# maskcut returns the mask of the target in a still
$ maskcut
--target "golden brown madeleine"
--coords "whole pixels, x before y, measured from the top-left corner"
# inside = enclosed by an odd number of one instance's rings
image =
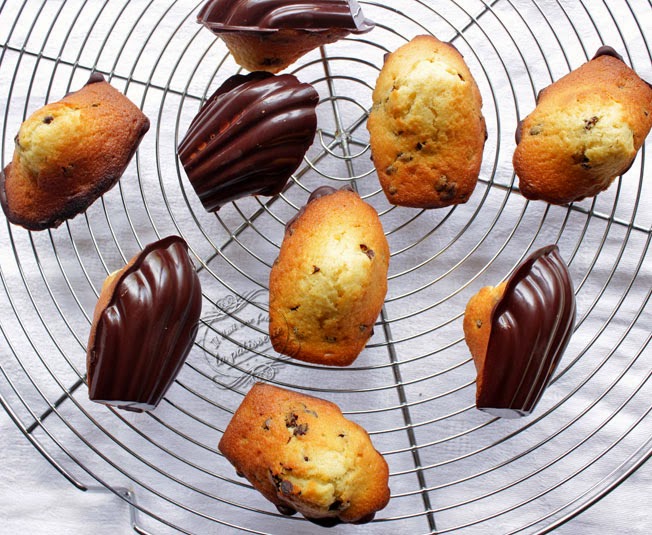
[[[571,278],[557,247],[553,245],[537,250],[521,263],[507,281],[496,287],[484,287],[468,301],[463,326],[466,341],[477,369],[476,404],[478,408],[496,416],[511,418],[528,415],[535,407],[551,378],[572,335],[576,314],[575,297]]]
[[[87,349],[87,363],[89,398],[94,401],[137,412],[155,409],[178,374],[191,348],[197,333],[202,298],[200,282],[188,253],[186,241],[177,236],[170,236],[147,246],[123,268],[106,279],[95,308]]]
[[[325,186],[314,191],[308,203],[288,225],[278,258],[273,265],[270,276],[270,337],[276,351],[307,362],[338,366],[348,366],[356,359],[373,333],[373,327],[382,307],[387,289],[387,274],[389,259],[389,247],[376,211],[351,190],[337,190]]]
[[[615,178],[628,170],[652,125],[652,88],[627,66],[613,49],[603,46],[593,59],[555,82],[540,93],[536,107],[519,125],[516,138],[517,145],[513,158],[514,169],[518,176],[521,193],[528,199],[538,199],[555,204],[569,203],[593,196],[608,188]]]
[[[482,100],[476,83],[461,55],[453,46],[429,35],[421,35],[389,54],[379,75],[373,94],[373,105],[367,125],[370,135],[372,158],[382,187],[389,202],[396,205],[421,208],[437,208],[466,202],[474,191],[480,170],[486,134],[485,122],[481,112]]]
[[[388,465],[382,455],[375,450],[368,434],[361,426],[345,418],[337,405],[325,400],[258,382],[251,389],[229,423],[219,444],[219,449],[235,468],[243,476],[284,514],[293,514],[297,511],[309,519],[324,525],[332,525],[339,522],[358,523],[370,521],[376,512],[386,506],[390,498]]]
[[[372,30],[376,24],[364,17],[357,0],[309,0],[300,2],[288,0],[208,0],[198,14],[198,21],[222,39],[239,65],[251,71],[279,72],[315,48],[341,39],[352,33],[361,34]]]
[[[149,120],[130,100],[105,81],[101,74],[92,74],[87,84],[78,91],[68,94],[61,100],[47,105],[33,113],[21,126],[15,141],[13,160],[0,175],[0,201],[8,220],[31,230],[41,230],[58,226],[65,220],[85,211],[93,202],[117,183],[135,152],[142,138],[149,128]]]

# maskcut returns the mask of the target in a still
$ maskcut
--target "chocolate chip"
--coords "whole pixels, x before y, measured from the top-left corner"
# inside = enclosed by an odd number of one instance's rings
[[[396,171],[396,170],[395,166],[391,165],[390,165],[386,167],[385,172],[387,175],[391,175],[395,173]]]
[[[293,491],[293,486],[291,482],[286,480],[282,480],[279,487],[280,492],[285,495],[291,495]]]
[[[48,124],[50,124],[54,119],[55,118],[51,115],[49,115],[43,118],[43,123]]]
[[[435,189],[440,195],[440,200],[447,201],[453,199],[456,195],[457,191],[457,187],[455,182],[449,182],[447,175],[441,175],[435,184]]]
[[[343,502],[339,499],[335,499],[330,505],[328,509],[330,511],[337,511],[341,509],[343,505]]]
[[[308,456],[304,456],[304,460],[305,462],[309,462],[309,460],[310,460]]]
[[[269,418],[267,419],[266,419],[262,425],[262,427],[264,430],[268,430],[271,428],[269,427],[273,419]]]
[[[325,339],[328,343],[335,343],[337,340],[337,338],[333,336],[326,336]]]
[[[476,326],[477,328],[481,328],[483,324],[484,323],[480,320],[476,320]]]
[[[278,65],[282,63],[282,59],[280,58],[268,57],[270,58],[263,58],[262,63],[261,61],[260,65],[265,66],[273,66]]]
[[[532,126],[529,132],[530,135],[535,136],[541,134],[543,130],[543,126],[539,124]]]
[[[375,252],[367,246],[364,244],[360,244],[360,247],[361,251],[365,253],[370,260],[374,258],[375,256]]]
[[[276,505],[276,507],[280,514],[284,515],[285,516],[292,516],[298,512],[294,509],[290,507],[282,505]]]
[[[590,161],[588,157],[586,156],[584,152],[580,152],[582,153],[577,153],[573,155],[572,154],[572,159],[575,165],[581,165],[582,168],[586,169],[590,169],[591,167],[589,163]]]
[[[426,144],[426,142],[418,142],[415,147],[415,150],[420,151],[421,151]]]
[[[307,423],[303,423],[296,426],[293,432],[294,437],[295,436],[302,436],[306,434],[307,434],[308,429],[308,425]]]
[[[594,116],[589,119],[585,119],[584,122],[585,123],[584,128],[588,131],[592,129],[599,120],[598,116]]]
[[[314,274],[319,272],[320,270],[319,266],[313,265],[313,271],[312,273]]]
[[[605,55],[614,57],[619,60],[623,62],[623,57],[612,47],[604,45],[598,49],[592,59],[596,59],[597,57]]]
[[[286,415],[285,419],[285,423],[286,427],[291,428],[296,426],[298,418],[298,415],[295,413],[290,413]]]
[[[314,518],[306,517],[307,520],[321,527],[328,528],[334,527],[342,523],[340,519],[336,517],[330,517]]]

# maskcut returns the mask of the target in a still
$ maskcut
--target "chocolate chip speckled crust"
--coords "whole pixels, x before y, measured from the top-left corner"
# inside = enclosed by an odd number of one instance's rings
[[[317,122],[315,109],[320,97],[311,85],[299,82],[294,76],[287,74],[276,76],[263,72],[232,76],[209,98],[191,124],[178,150],[179,156],[193,187],[207,211],[215,211],[228,202],[249,195],[274,195],[280,192],[293,172],[297,169],[314,138]]]
[[[21,125],[14,139],[15,146],[12,160],[0,174],[0,204],[8,220],[29,230],[38,231],[57,227],[67,220],[86,211],[99,197],[114,187],[127,168],[150,124],[149,120],[135,104],[108,83],[100,73],[94,72],[83,87],[34,111]]]
[[[138,412],[154,409],[160,401],[176,377],[190,350],[196,336],[201,309],[201,290],[199,278],[189,257],[185,240],[176,236],[171,236],[149,245],[113,278],[108,278],[96,307],[87,350],[87,362],[89,398],[94,401]]]
[[[477,392],[476,406],[480,409],[497,416],[512,418],[527,415],[534,409],[550,379],[570,339],[575,324],[576,308],[574,291],[567,267],[559,254],[558,247],[553,245],[537,250],[517,268],[508,281],[502,297],[493,310],[491,317],[491,329],[481,384],[483,388]]]
[[[316,0],[301,2],[281,0],[210,0],[203,6],[198,15],[198,21],[213,31],[233,31],[252,30],[270,32],[286,28],[309,30],[321,30],[335,28],[347,29],[352,33],[363,33],[373,29],[374,23],[364,18],[361,8],[356,0]]]

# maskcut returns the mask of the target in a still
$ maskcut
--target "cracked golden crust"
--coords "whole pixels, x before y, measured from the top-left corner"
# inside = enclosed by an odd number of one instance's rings
[[[652,125],[652,88],[621,60],[609,55],[602,55],[586,63],[558,80],[540,93],[536,108],[523,121],[519,128],[520,138],[513,156],[513,162],[521,193],[528,199],[538,199],[555,204],[563,204],[593,196],[608,188],[615,178],[629,168]]]
[[[56,227],[64,221],[84,211],[100,196],[114,186],[124,171],[143,136],[149,128],[149,120],[132,102],[104,80],[86,84],[83,88],[34,112],[22,125],[16,138],[16,146],[12,161],[4,170],[4,183],[0,185],[2,189],[2,205],[9,220],[31,230],[39,230]]]
[[[304,361],[337,366],[350,365],[363,349],[372,334],[373,327],[382,307],[387,289],[387,274],[389,259],[389,248],[377,213],[353,191],[340,190],[309,202],[304,211],[286,233],[278,257],[270,272],[270,337],[276,351]]]
[[[311,519],[336,518],[343,522],[357,522],[368,517],[385,506],[389,502],[388,466],[381,454],[375,450],[367,432],[357,424],[346,419],[336,405],[328,401],[266,384],[256,383],[246,396],[227,427],[219,444],[219,449],[240,474],[244,475],[256,489],[275,505],[296,510]]]
[[[396,205],[423,208],[437,208],[466,202],[474,190],[479,174],[486,135],[485,122],[481,112],[482,100],[478,87],[462,56],[454,47],[431,36],[418,36],[389,55],[380,73],[373,94],[373,105],[367,125],[370,135],[372,158],[382,187],[389,202]]]
[[[491,315],[494,308],[503,296],[507,282],[503,282],[497,286],[487,286],[480,289],[467,303],[463,323],[463,330],[466,343],[471,353],[477,372],[477,389],[482,390],[483,371],[491,329]]]
[[[349,34],[351,30],[335,29],[316,31],[310,31],[290,29],[282,29],[272,33],[268,33],[252,31],[232,32],[224,32],[219,35],[228,48],[236,62],[249,71],[265,71],[273,73],[277,73],[291,65],[304,55],[316,48],[339,40]]]

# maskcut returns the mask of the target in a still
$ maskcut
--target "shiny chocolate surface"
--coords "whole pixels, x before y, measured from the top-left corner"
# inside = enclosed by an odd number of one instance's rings
[[[208,0],[198,14],[198,21],[216,33],[220,31],[255,31],[272,32],[281,29],[296,29],[312,31],[326,30],[334,28],[348,30],[353,33],[364,33],[373,29],[374,23],[366,19],[357,0],[314,0],[302,2],[283,0]]]
[[[492,311],[490,336],[482,374],[482,389],[477,392],[476,404],[478,408],[496,416],[511,418],[528,415],[534,409],[557,366],[573,332],[576,314],[576,305],[572,282],[566,266],[559,253],[557,246],[553,245],[537,250],[517,268],[508,281],[503,295]]]
[[[96,312],[94,326],[87,351],[89,398],[94,401],[138,412],[154,409],[160,401],[178,374],[191,348],[197,333],[202,297],[199,278],[189,257],[185,240],[176,236],[171,236],[147,246],[128,267],[118,274],[118,280],[104,309]]]
[[[191,184],[207,211],[215,211],[228,202],[250,195],[274,195],[280,192],[293,172],[297,169],[314,138],[317,122],[315,109],[320,97],[311,85],[299,82],[294,76],[287,74],[277,76],[262,72],[256,72],[246,75],[236,75],[230,78],[208,99],[192,122],[178,149],[179,156]]]

